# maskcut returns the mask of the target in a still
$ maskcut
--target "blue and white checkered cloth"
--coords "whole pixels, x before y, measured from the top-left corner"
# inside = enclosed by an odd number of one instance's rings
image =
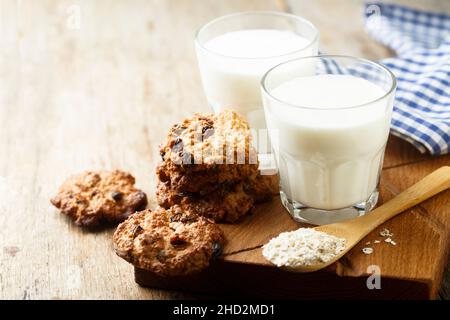
[[[450,154],[450,16],[444,14],[427,12],[396,5],[377,2],[366,2],[366,27],[368,31],[375,39],[391,48],[397,53],[398,57],[381,60],[381,63],[387,66],[397,77],[397,88],[391,125],[392,133],[411,142],[422,152],[428,151],[433,155]]]

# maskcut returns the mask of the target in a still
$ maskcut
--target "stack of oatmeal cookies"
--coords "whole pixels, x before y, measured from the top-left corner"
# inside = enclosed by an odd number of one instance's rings
[[[217,222],[235,222],[251,211],[255,203],[270,199],[272,195],[278,192],[277,180],[272,176],[261,176],[258,169],[257,153],[253,147],[248,123],[236,113],[231,111],[225,111],[218,114],[198,114],[179,123],[174,125],[170,130],[165,144],[161,146],[160,153],[163,161],[157,167],[158,184],[157,189],[157,199],[160,206],[166,208],[176,205],[189,212],[210,218]]]
[[[138,268],[145,269],[161,276],[182,276],[198,272],[209,266],[210,260],[220,256],[226,240],[225,236],[219,225],[213,222],[235,222],[250,212],[255,203],[269,200],[273,195],[278,193],[278,180],[276,176],[261,176],[258,170],[257,154],[253,147],[249,127],[246,121],[234,112],[226,111],[219,114],[198,114],[175,125],[170,129],[166,143],[160,149],[162,161],[157,168],[158,185],[156,198],[160,206],[152,210],[147,208],[147,197],[144,192],[135,187],[135,179],[131,174],[118,170],[110,171],[87,171],[70,177],[62,184],[56,196],[51,199],[52,204],[82,227],[96,227],[106,224],[116,224],[120,223],[113,237],[115,251],[118,255]]]

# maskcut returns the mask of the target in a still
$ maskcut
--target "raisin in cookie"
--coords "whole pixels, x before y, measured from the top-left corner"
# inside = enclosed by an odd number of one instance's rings
[[[235,222],[250,212],[254,204],[254,200],[251,195],[244,191],[244,183],[242,182],[235,184],[223,184],[218,186],[218,189],[207,194],[193,193],[178,193],[170,188],[170,184],[159,182],[157,187],[157,191],[156,195],[159,205],[165,208],[169,208],[174,205],[179,205],[182,209],[196,214],[202,216],[207,217],[217,222],[227,222],[231,223]]]
[[[87,171],[83,173],[69,177],[59,189],[58,193],[51,201],[52,204],[74,220],[77,225],[88,227],[95,227],[102,223],[118,223],[123,221],[136,211],[145,209],[147,202],[147,198],[144,192],[134,187],[135,182],[135,178],[128,173],[117,170],[111,172],[103,171],[97,172]]]
[[[160,149],[162,162],[157,169],[158,178],[164,182],[170,181],[171,188],[180,192],[198,192],[212,185],[228,181],[237,181],[252,176],[256,176],[258,172],[258,165],[257,154],[251,143],[252,140],[248,123],[243,118],[233,111],[224,111],[218,114],[197,114],[171,127],[166,142]]]
[[[145,269],[162,276],[181,276],[199,272],[208,266],[211,258],[220,255],[224,241],[224,236],[220,228],[208,219],[183,211],[178,205],[166,210],[160,207],[153,211],[148,209],[133,215],[118,226],[113,238],[116,254],[139,268]]]

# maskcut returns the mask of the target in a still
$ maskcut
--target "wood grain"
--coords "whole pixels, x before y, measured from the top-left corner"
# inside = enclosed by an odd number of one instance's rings
[[[276,3],[263,0],[239,1],[138,0],[130,1],[22,1],[0,0],[0,128],[0,298],[15,299],[160,299],[192,297],[181,293],[142,289],[134,283],[132,267],[113,253],[111,242],[112,229],[96,233],[84,232],[62,216],[50,205],[49,199],[66,176],[86,169],[117,168],[130,171],[137,177],[137,184],[149,194],[153,206],[155,187],[154,169],[158,159],[157,146],[163,139],[170,124],[195,112],[208,110],[199,79],[193,45],[194,33],[201,25],[218,16],[241,10],[277,10]]]
[[[118,168],[131,171],[137,178],[137,184],[151,196],[155,190],[154,167],[158,158],[157,148],[170,124],[194,112],[208,110],[201,88],[193,47],[193,36],[196,29],[215,17],[237,11],[297,9],[296,13],[312,20],[322,31],[323,50],[375,58],[387,56],[389,52],[366,36],[360,26],[359,5],[354,1],[296,1],[297,7],[282,0],[201,0],[141,0],[123,1],[101,0],[93,1],[49,0],[27,1],[0,0],[0,152],[0,299],[167,299],[205,297],[171,291],[145,289],[135,285],[132,266],[116,257],[111,248],[111,230],[89,233],[77,228],[49,205],[49,199],[66,176],[85,169],[107,169]],[[386,162],[392,175],[405,164],[418,160],[426,162],[430,159],[416,153],[411,146],[398,141],[389,144]],[[428,202],[430,213],[442,210],[442,203]],[[427,169],[420,169],[422,162],[417,162],[417,176],[426,174]],[[393,180],[389,186],[402,190],[403,185]],[[422,212],[413,211],[415,220],[424,219]],[[355,253],[355,263],[363,267],[359,259],[366,259]],[[429,238],[438,237],[434,229],[429,232]],[[405,172],[398,171],[400,181]],[[150,196],[151,206],[156,203]],[[421,244],[414,242],[412,249]]]
[[[317,0],[313,1],[299,0],[284,0],[286,6],[291,12],[302,16],[311,21],[320,31],[320,50],[325,53],[332,54],[341,54],[361,57],[375,60],[388,57],[393,55],[392,51],[380,44],[376,42],[365,32],[363,19],[364,5],[364,0],[348,0],[344,1],[336,0]],[[384,3],[395,3],[410,6],[419,9],[445,13],[450,13],[450,2],[443,0],[383,0]]]
[[[320,49],[324,52],[337,54],[352,55],[377,60],[393,55],[391,51],[371,39],[364,30],[361,16],[364,0],[350,0],[346,1],[330,0],[305,1],[297,0],[285,0],[285,5],[292,13],[301,15],[313,22],[321,32]],[[412,184],[410,179],[418,179],[431,171],[419,164],[422,161],[430,160],[429,156],[421,154],[409,144],[391,135],[387,146],[384,164],[384,168],[391,168],[417,162],[416,170],[421,171],[421,175],[409,176],[406,169],[396,179],[403,181],[405,177],[409,177],[408,181]],[[383,0],[386,2],[409,6],[417,9],[450,14],[450,1],[440,0]],[[449,256],[440,295],[445,299],[450,299],[450,256]],[[448,164],[445,159],[439,160],[442,165]],[[434,207],[433,210],[442,210],[442,207]],[[436,211],[430,211],[431,215]]]
[[[364,238],[374,230],[379,228],[382,224],[391,219],[442,192],[450,188],[450,166],[442,166],[403,191],[394,198],[380,205],[368,214],[354,219],[314,227],[315,230],[346,240],[345,249],[333,258],[326,262],[322,262],[309,266],[299,266],[291,269],[293,271],[303,273],[313,272],[324,269],[340,260],[345,255]],[[447,246],[441,246],[432,251],[432,255],[439,259],[447,253]],[[408,274],[405,279],[415,279],[414,275]],[[408,250],[407,243],[401,250]],[[395,240],[389,244],[396,246]],[[398,278],[402,278],[403,274],[397,274]],[[441,270],[442,263],[437,270]]]
[[[282,296],[296,298],[318,298],[322,297],[357,298],[386,298],[393,299],[416,298],[437,298],[443,271],[448,255],[450,237],[449,228],[437,223],[436,219],[445,219],[448,213],[448,190],[423,203],[441,198],[444,203],[433,215],[423,213],[421,207],[417,206],[386,222],[371,232],[340,260],[326,269],[311,274],[301,274],[284,271],[273,266],[262,256],[261,248],[273,235],[283,231],[289,231],[305,225],[294,222],[282,206],[279,199],[275,199],[269,204],[258,207],[253,216],[249,217],[241,225],[223,225],[228,241],[224,251],[226,256],[200,275],[169,279],[160,278],[147,271],[136,269],[136,281],[141,285],[161,288],[190,290],[216,293],[219,287],[225,293],[237,288],[240,294],[267,297],[278,297]],[[388,178],[384,171],[382,175],[380,193],[380,204],[387,202],[398,194],[398,190]],[[378,267],[381,274],[381,290],[367,290],[366,283],[371,265]],[[379,233],[386,227],[394,234],[392,238],[397,245],[387,244]],[[371,247],[375,251],[368,256],[362,252],[363,247]],[[405,184],[400,190],[406,189],[411,184]],[[401,179],[402,175],[397,174],[395,179]],[[418,181],[417,176],[409,180]],[[395,171],[402,168],[394,168],[389,170]],[[267,279],[268,283],[260,280]]]

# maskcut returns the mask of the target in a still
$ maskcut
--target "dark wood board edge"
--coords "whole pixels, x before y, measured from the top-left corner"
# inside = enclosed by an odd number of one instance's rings
[[[366,285],[367,277],[341,277],[326,271],[307,274],[295,274],[272,267],[225,261],[219,259],[213,262],[210,267],[200,273],[188,276],[172,277],[162,277],[143,269],[135,268],[135,282],[143,287],[149,287],[168,290],[182,290],[188,292],[205,293],[228,298],[250,298],[297,299],[426,299],[435,298],[430,295],[431,284],[420,280],[407,280],[382,277],[381,282],[381,289],[375,289],[369,290]]]
[[[424,217],[436,230],[440,230],[443,237],[443,242],[444,252],[439,258],[439,268],[432,290],[432,296],[439,297],[442,299],[449,300],[450,296],[450,234],[448,215],[444,212],[450,210],[450,191],[448,190],[420,204],[416,207],[416,211]],[[446,165],[450,165],[450,155],[434,156],[427,155],[424,159],[407,163],[392,167],[383,168],[383,175],[385,179],[385,186],[393,195],[397,195],[400,191],[405,189],[428,174],[442,166]],[[399,175],[403,179],[397,179]]]

